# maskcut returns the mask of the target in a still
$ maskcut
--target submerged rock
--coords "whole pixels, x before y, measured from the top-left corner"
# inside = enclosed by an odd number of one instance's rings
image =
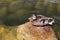
[[[50,27],[50,31],[45,31],[44,28],[46,27],[38,27],[32,26],[30,22],[28,22],[24,24],[18,26],[17,31],[17,39],[20,40],[57,40],[56,36],[55,36],[54,32],[50,26],[49,29]]]

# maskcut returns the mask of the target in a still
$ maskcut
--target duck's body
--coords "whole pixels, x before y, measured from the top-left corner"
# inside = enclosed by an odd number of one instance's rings
[[[32,25],[31,22],[26,22],[28,23],[23,24],[19,26],[18,25],[17,32],[17,39],[20,40],[57,40],[56,36],[55,36],[54,32],[51,27],[45,26],[47,27],[37,27]]]

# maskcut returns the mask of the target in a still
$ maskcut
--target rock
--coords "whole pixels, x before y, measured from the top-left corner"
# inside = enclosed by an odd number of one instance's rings
[[[32,26],[30,22],[28,22],[24,24],[18,26],[17,31],[17,39],[20,40],[57,40],[56,36],[55,36],[54,32],[50,26],[50,31],[49,32],[44,30],[43,28],[45,27],[38,27]]]

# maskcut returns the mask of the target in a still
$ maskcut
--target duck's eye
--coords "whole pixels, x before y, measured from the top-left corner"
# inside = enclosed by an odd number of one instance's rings
[[[50,22],[54,20],[50,19],[47,21]]]

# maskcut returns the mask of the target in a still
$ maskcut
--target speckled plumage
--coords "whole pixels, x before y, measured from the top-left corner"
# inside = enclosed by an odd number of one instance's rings
[[[18,26],[17,31],[17,39],[20,40],[57,40],[56,36],[55,36],[54,32],[50,26],[50,31],[49,32],[44,30],[43,28],[45,27],[38,27],[32,26],[30,22],[28,22],[24,24]]]

